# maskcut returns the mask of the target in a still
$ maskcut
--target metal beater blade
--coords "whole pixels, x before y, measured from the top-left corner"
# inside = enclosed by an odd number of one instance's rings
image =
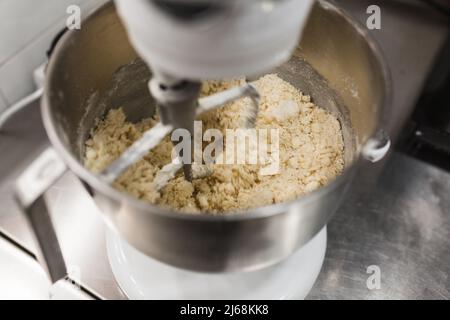
[[[157,125],[145,132],[141,138],[133,143],[124,153],[103,171],[100,175],[103,181],[111,184],[127,169],[160,143],[164,138],[168,134],[175,128],[171,125],[165,125],[160,122]],[[232,88],[210,96],[199,99],[196,111],[197,116],[207,111],[212,110],[233,101],[243,97],[247,97],[251,98],[253,103],[245,124],[247,128],[254,127],[259,108],[259,93],[252,85],[247,83],[243,86]],[[155,178],[154,185],[158,191],[164,188],[170,180],[174,178],[176,174],[183,166],[179,158],[175,158],[172,162],[164,166],[158,173]],[[203,177],[211,171],[203,166],[207,165],[194,165],[192,167],[192,176],[195,178]]]
[[[174,129],[169,125],[164,125],[159,122],[152,128],[145,132],[141,138],[133,143],[125,152],[101,173],[101,178],[110,185],[127,169],[160,143],[168,133],[169,133]]]

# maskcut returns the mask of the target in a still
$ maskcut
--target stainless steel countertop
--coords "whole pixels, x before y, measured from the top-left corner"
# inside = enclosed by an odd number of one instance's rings
[[[450,231],[450,175],[428,165],[395,153],[386,163],[365,167],[355,182],[351,193],[330,223],[327,253],[323,269],[315,286],[308,297],[312,299],[330,298],[355,299],[376,298],[449,298]],[[388,131],[395,137],[404,119],[408,116],[437,52],[448,33],[448,25],[430,10],[422,10],[418,7],[403,7],[402,1],[379,1],[382,9],[382,30],[373,31],[385,54],[393,76],[394,100],[391,114],[395,114],[387,124]],[[125,298],[114,280],[106,255],[103,222],[94,204],[73,174],[68,173],[46,194],[66,262],[82,284],[103,298],[114,299]],[[16,177],[23,169],[48,143],[41,123],[37,102],[12,119],[0,136],[0,230],[13,238],[31,251],[34,247],[24,220],[12,198],[11,189]],[[370,1],[336,0],[362,21],[367,17],[365,11]],[[381,273],[381,290],[369,290],[365,283],[370,275],[365,272],[370,264],[379,266]],[[378,180],[373,178],[385,167]]]
[[[427,164],[395,152],[372,188],[367,186],[371,184],[363,178],[356,180],[354,190],[364,190],[364,193],[351,193],[328,226],[328,244],[324,267],[309,297],[313,299],[450,299],[450,174]],[[381,278],[380,290],[368,290],[366,282],[371,274],[367,273],[367,268],[372,265],[379,267]]]

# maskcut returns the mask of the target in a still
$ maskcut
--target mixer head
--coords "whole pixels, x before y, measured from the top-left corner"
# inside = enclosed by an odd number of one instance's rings
[[[169,75],[171,79],[186,79],[192,81],[199,81],[213,79],[234,78],[238,76],[256,76],[264,73],[288,60],[296,46],[310,12],[314,0],[146,0],[115,0],[119,15],[124,23],[131,43],[141,57],[150,67],[154,74]]]

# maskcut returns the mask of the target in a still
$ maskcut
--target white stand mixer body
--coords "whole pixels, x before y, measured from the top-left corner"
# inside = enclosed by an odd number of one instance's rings
[[[297,44],[314,0],[286,0],[278,1],[268,0],[264,1],[258,0],[227,0],[221,11],[196,19],[187,21],[173,17],[148,0],[116,0],[118,11],[126,27],[130,40],[138,53],[154,71],[171,75],[176,78],[195,80],[226,78],[240,76],[255,76],[268,71],[272,68],[288,60]]]
[[[228,0],[224,1],[202,0],[220,7],[195,19],[181,19],[161,8],[163,1],[139,0],[115,0],[118,12],[124,23],[133,46],[141,57],[165,84],[180,79],[196,81],[244,76],[254,77],[267,72],[288,60],[298,43],[314,0]],[[314,284],[323,263],[326,245],[326,229],[324,228],[302,248],[280,264],[252,272],[208,274],[179,269],[159,262],[138,251],[112,232],[108,232],[107,243],[109,260],[116,279],[129,298],[136,299],[303,299]],[[171,3],[197,3],[201,0],[172,0]]]
[[[202,273],[176,268],[153,259],[134,248],[113,231],[108,230],[106,239],[108,256],[114,276],[124,293],[131,299],[208,299],[257,300],[304,299],[312,288],[319,274],[323,264],[326,250],[327,237],[326,226],[317,235],[291,256],[277,264],[260,270],[249,272],[221,273]]]

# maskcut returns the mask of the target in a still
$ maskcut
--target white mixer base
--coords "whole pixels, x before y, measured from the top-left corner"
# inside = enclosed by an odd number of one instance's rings
[[[107,248],[109,260],[115,277],[122,290],[131,299],[270,299],[304,299],[311,289],[322,267],[326,249],[326,226],[320,232],[303,247],[287,259],[277,265],[253,272],[208,274],[189,271],[173,267],[155,260],[138,251],[117,235],[111,231],[107,231]]]

